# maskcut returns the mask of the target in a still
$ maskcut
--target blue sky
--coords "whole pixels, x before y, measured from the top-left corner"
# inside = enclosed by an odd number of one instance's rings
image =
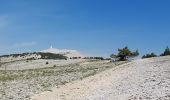
[[[140,53],[143,54],[153,52],[160,54],[164,50],[166,46],[170,45],[170,0],[0,0],[0,54],[9,54],[9,53],[38,51],[49,48],[51,44],[56,48],[60,48],[75,49],[81,52],[86,55],[104,56],[108,56],[112,53],[116,53],[117,49],[126,46],[134,50],[139,49]]]

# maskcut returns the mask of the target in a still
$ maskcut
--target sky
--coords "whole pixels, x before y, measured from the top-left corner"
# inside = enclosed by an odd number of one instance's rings
[[[112,53],[116,53],[118,48],[121,48],[127,45],[130,49],[134,50],[138,49],[141,55],[152,52],[159,54],[163,52],[166,46],[170,46],[170,0],[0,0],[0,55],[7,54],[25,52],[42,51],[40,50],[48,49],[52,44],[54,48],[67,49],[75,49],[79,51],[83,54],[89,56],[103,56],[107,57]]]

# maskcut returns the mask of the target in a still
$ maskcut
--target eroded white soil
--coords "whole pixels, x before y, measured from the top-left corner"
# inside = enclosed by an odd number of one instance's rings
[[[34,96],[32,99],[39,100],[170,100],[170,57],[161,57],[159,58],[154,58],[142,60],[138,60],[122,65],[116,67],[98,74],[94,76],[89,77],[85,79],[66,84],[66,85],[58,87],[58,88],[53,87],[52,91],[44,92],[40,94]]]

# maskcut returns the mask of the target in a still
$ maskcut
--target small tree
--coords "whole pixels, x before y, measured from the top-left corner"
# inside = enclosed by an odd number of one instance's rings
[[[132,52],[127,46],[121,49],[118,49],[118,54],[114,55],[116,54],[111,54],[111,56],[109,57],[114,58],[118,58],[119,61],[125,61],[129,59],[127,58],[134,57],[135,57],[139,55],[139,53],[137,49],[135,52]]]
[[[111,54],[110,57],[112,58],[116,58],[117,55],[113,54]]]
[[[151,54],[147,54],[142,57],[143,59],[146,58],[157,57],[157,55],[152,52]]]
[[[165,56],[170,55],[170,50],[168,46],[167,46],[164,52],[165,53],[163,53],[159,56]]]

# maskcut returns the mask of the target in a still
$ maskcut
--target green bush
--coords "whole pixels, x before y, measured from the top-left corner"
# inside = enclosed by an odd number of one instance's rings
[[[41,59],[67,59],[67,57],[63,55],[59,54],[48,53],[44,53],[38,52],[40,53],[36,53],[41,56]]]
[[[134,51],[136,52],[131,51],[127,46],[121,49],[118,49],[118,54],[111,54],[110,58],[111,56],[111,58],[115,58],[119,60],[120,61],[125,61],[129,59],[127,58],[138,56],[139,54],[138,50]]]
[[[104,58],[102,57],[86,57],[83,59],[93,59],[100,60],[104,60]]]
[[[142,57],[142,59],[147,58],[157,57],[157,55],[153,53],[149,54],[147,54]]]
[[[165,53],[163,53],[159,56],[165,56],[170,55],[170,50],[168,46],[167,47],[164,52]]]
[[[67,60],[67,57],[61,54],[45,53],[39,52],[35,52],[31,53],[27,53],[17,54],[13,54],[0,56],[1,57],[11,57],[9,56],[16,57],[22,57],[29,56],[35,54],[36,55],[40,55],[41,57],[41,59],[63,59]],[[27,60],[35,60],[37,59],[33,57],[31,58],[27,58]]]
[[[28,58],[25,60],[35,60],[37,59],[33,57],[32,58]]]

